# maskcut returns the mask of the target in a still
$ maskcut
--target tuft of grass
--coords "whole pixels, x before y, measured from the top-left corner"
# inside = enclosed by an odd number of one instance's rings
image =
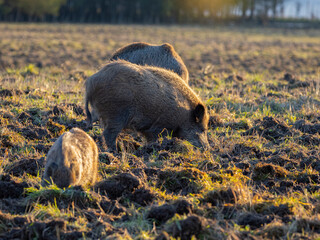
[[[179,170],[171,169],[167,169],[160,174],[159,178],[159,182],[158,184],[161,189],[166,189],[172,192],[178,193],[178,192],[182,191],[182,194],[195,193],[200,193],[204,191],[210,190],[212,187],[212,182],[210,177],[206,173],[199,170],[195,168],[186,168]]]
[[[65,126],[55,122],[50,119],[49,120],[46,125],[49,131],[53,133],[55,137],[59,137],[61,135],[66,131],[66,127]]]
[[[65,213],[57,207],[56,199],[55,199],[53,204],[49,203],[46,205],[44,205],[37,203],[33,205],[33,209],[31,213],[31,214],[35,216],[36,219],[43,220],[49,219],[60,218],[67,219],[72,216],[70,213]]]
[[[9,148],[17,146],[17,147],[21,147],[25,144],[25,140],[23,136],[20,134],[5,127],[0,129],[0,142],[2,146]]]
[[[112,225],[117,228],[122,228],[127,230],[130,235],[136,239],[143,239],[142,236],[146,237],[146,239],[151,239],[151,238],[150,234],[154,227],[151,221],[146,218],[147,211],[143,209],[138,209],[133,205],[131,205],[127,210],[127,215],[128,213],[129,220],[124,222],[116,222]]]
[[[289,174],[287,170],[277,165],[266,163],[259,163],[255,166],[253,176],[254,181],[255,180],[263,180],[269,178],[285,178]]]
[[[30,187],[25,189],[26,196],[27,194],[26,200],[29,204],[33,202],[40,201],[56,201],[56,198],[57,199],[69,202],[74,202],[82,204],[82,205],[95,206],[99,200],[99,199],[98,195],[91,193],[87,191],[83,191],[73,188],[73,187],[65,189],[62,189],[58,187],[54,184],[53,184],[46,187],[42,187],[41,185],[39,189],[38,189],[34,187]]]

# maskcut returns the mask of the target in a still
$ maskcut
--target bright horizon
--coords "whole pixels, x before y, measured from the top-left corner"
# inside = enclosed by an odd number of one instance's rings
[[[301,18],[305,18],[309,19],[314,18],[320,19],[320,0],[286,0],[284,4],[285,4],[284,11],[284,17]],[[298,13],[297,9],[297,5],[300,4],[300,10]]]

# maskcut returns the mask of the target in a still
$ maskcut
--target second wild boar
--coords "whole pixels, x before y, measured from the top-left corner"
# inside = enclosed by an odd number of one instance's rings
[[[177,73],[187,84],[189,80],[189,75],[188,70],[183,61],[179,55],[175,50],[171,44],[165,43],[161,45],[154,45],[142,42],[136,42],[138,43],[133,43],[125,46],[117,50],[113,55],[110,60],[116,60],[120,59],[124,60],[140,65],[146,65],[159,67],[167,69]]]
[[[119,60],[108,64],[99,71],[87,79],[86,84],[86,104],[87,122],[91,122],[91,114],[89,110],[89,103],[100,117],[101,124],[104,128],[103,134],[108,147],[113,151],[116,150],[116,140],[119,133],[124,129],[132,129],[140,132],[145,135],[148,141],[152,141],[156,139],[161,132],[165,129],[174,136],[190,141],[195,147],[207,147],[208,143],[207,139],[208,115],[207,108],[191,88],[176,74],[171,71],[161,68],[149,66],[141,66],[123,60]]]
[[[70,185],[82,185],[82,186],[94,184],[96,180],[98,172],[98,149],[96,143],[89,135],[79,128],[74,128],[65,133],[58,138],[49,151],[47,155],[45,169],[43,177],[43,184],[45,185],[52,182],[56,184],[59,188],[64,188]]]

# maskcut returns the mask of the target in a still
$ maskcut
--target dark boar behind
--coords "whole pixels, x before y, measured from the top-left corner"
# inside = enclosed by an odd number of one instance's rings
[[[120,59],[124,60],[140,65],[146,65],[159,67],[167,69],[172,71],[176,73],[183,79],[184,79],[187,84],[189,80],[189,74],[187,68],[179,55],[175,50],[172,45],[167,43],[160,45],[154,45],[146,43],[140,42],[136,42],[138,43],[133,43],[123,47],[117,50],[113,55],[110,60],[116,60]]]

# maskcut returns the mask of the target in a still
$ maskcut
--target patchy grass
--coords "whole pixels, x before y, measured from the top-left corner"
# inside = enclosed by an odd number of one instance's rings
[[[316,239],[320,237],[320,156],[319,152],[320,138],[320,61],[320,31],[316,29],[277,29],[223,28],[163,26],[11,24],[0,24],[0,175],[0,238],[9,239],[23,237],[53,239],[156,239],[247,239],[251,238],[278,239]],[[97,125],[91,130],[86,129],[84,103],[84,81],[104,65],[116,49],[134,41],[141,41],[159,44],[165,42],[171,43],[182,57],[190,71],[190,85],[207,104],[210,114],[208,138],[211,148],[203,152],[193,148],[188,142],[162,135],[157,142],[148,144],[141,136],[133,132],[121,132],[118,143],[121,150],[119,154],[101,152],[102,140],[102,129]],[[91,189],[76,187],[60,189],[53,185],[41,187],[45,157],[57,137],[74,127],[83,128],[99,145],[99,183]]]

